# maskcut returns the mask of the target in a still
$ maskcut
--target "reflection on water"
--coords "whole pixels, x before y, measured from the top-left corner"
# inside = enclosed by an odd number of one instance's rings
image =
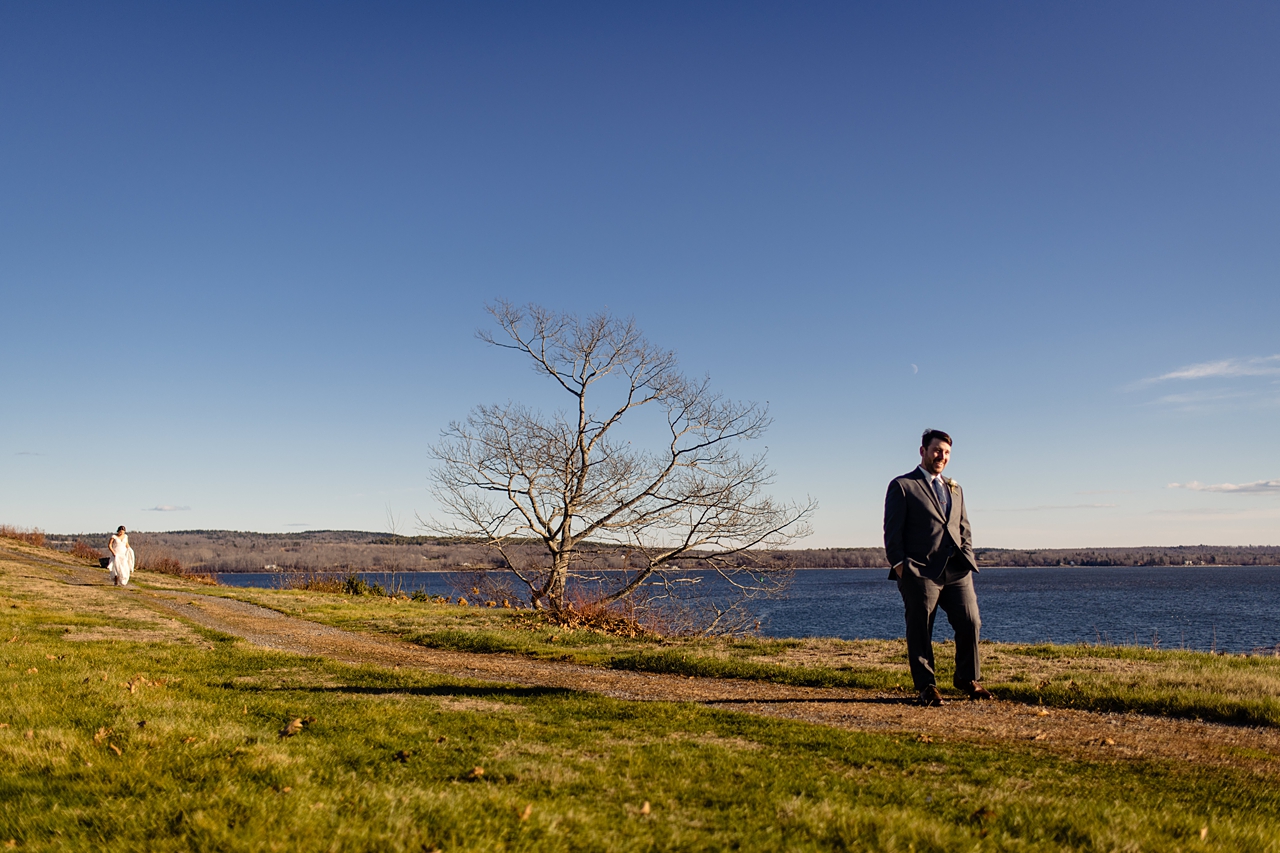
[[[1106,643],[1239,652],[1280,647],[1280,567],[1062,567],[1058,568],[985,569],[974,579],[982,615],[984,639],[1007,642]],[[798,571],[787,598],[759,602],[753,605],[765,635],[781,637],[897,638],[903,635],[901,600],[885,569],[826,569]],[[430,594],[458,595],[456,584],[467,576],[445,573],[368,573],[360,573],[366,580],[410,593],[420,589]],[[265,587],[279,586],[278,574],[220,574],[220,584]],[[935,638],[950,638],[950,630],[940,614]],[[714,593],[714,579],[703,577]]]

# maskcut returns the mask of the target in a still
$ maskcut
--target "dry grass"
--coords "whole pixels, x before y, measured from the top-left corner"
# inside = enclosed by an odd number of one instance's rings
[[[282,589],[319,592],[339,594],[344,592],[344,580],[335,573],[306,569],[308,570],[287,570],[280,573],[279,581]]]
[[[8,525],[0,525],[0,537],[23,542],[38,547],[43,547],[45,543],[45,533],[37,528],[24,528]]]
[[[626,600],[612,604],[604,604],[597,600],[580,595],[570,602],[567,610],[547,613],[547,619],[551,622],[570,629],[581,629],[609,636],[633,638],[660,635],[665,632],[641,622],[633,601]]]
[[[56,554],[63,558],[69,557],[86,561],[93,565],[98,565],[103,556],[103,552],[82,539],[77,539],[68,551],[59,550],[48,541],[44,533],[37,528],[27,529],[9,525],[0,525],[0,538],[23,543],[49,554]],[[202,572],[190,572],[167,549],[140,545],[135,548],[136,560],[135,570],[160,573],[182,578],[206,585],[217,585],[213,575]]]

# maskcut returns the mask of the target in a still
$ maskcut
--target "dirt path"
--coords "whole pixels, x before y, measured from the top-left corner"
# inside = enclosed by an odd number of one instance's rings
[[[436,673],[513,684],[587,691],[627,700],[689,701],[730,710],[865,731],[898,732],[913,739],[960,740],[991,744],[1016,743],[1093,760],[1174,759],[1209,765],[1243,766],[1267,775],[1280,775],[1280,731],[1128,714],[1103,714],[1063,709],[1046,710],[1006,701],[954,701],[940,708],[920,708],[900,695],[868,690],[793,687],[760,682],[627,672],[497,654],[477,654],[428,649],[390,639],[336,629],[235,600],[182,592],[140,590],[137,594],[147,605],[168,615],[236,636],[266,648],[360,664],[413,668]]]

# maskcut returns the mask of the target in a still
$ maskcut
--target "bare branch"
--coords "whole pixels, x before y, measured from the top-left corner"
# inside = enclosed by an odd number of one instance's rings
[[[562,609],[569,584],[582,581],[574,567],[589,565],[602,549],[625,552],[624,566],[635,566],[621,578],[593,575],[593,584],[614,584],[599,596],[604,603],[619,601],[654,583],[669,584],[676,560],[693,554],[720,567],[754,549],[780,547],[805,534],[815,503],[777,503],[764,491],[773,480],[762,455],[743,457],[739,445],[759,439],[770,423],[766,407],[728,400],[712,390],[708,378],[692,382],[680,373],[674,354],[649,343],[632,322],[602,312],[586,318],[497,301],[486,306],[499,330],[477,332],[483,342],[522,354],[534,369],[572,397],[572,404],[547,416],[516,403],[477,406],[464,421],[451,424],[434,447],[433,492],[456,534],[481,537],[501,553],[504,562],[528,588],[535,602]],[[513,542],[539,542],[547,564],[539,567],[506,547]],[[751,596],[768,588],[769,584],[729,582],[734,573],[728,567],[721,586]],[[711,621],[724,625],[729,617],[717,612]]]

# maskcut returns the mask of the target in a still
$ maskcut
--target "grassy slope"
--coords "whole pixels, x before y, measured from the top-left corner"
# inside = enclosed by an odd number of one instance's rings
[[[529,612],[408,601],[369,596],[358,597],[277,590],[223,590],[227,593],[284,612],[345,628],[383,633],[429,647],[478,652],[501,652],[608,667],[702,676],[756,679],[799,685],[860,687],[887,690],[909,686],[904,646],[900,641],[670,639],[606,637],[589,631],[572,631],[548,624]],[[983,644],[987,686],[999,697],[1049,706],[1139,712],[1247,724],[1280,725],[1280,657],[1246,657],[1137,647]],[[948,643],[941,643],[936,654],[941,684],[949,684],[953,653]]]
[[[851,849],[870,850],[1279,850],[1280,795],[1270,781],[1235,772],[1161,764],[1070,761],[1025,749],[914,742],[673,704],[635,704],[566,692],[490,686],[405,672],[353,667],[259,650],[218,635],[193,634],[185,641],[149,636],[145,618],[91,605],[116,591],[83,587],[81,603],[61,603],[32,581],[28,565],[0,562],[0,777],[0,844],[11,837],[19,849],[100,850],[446,850]],[[294,717],[315,717],[294,737],[279,737],[281,726]],[[72,639],[114,629],[132,632],[136,639]]]

